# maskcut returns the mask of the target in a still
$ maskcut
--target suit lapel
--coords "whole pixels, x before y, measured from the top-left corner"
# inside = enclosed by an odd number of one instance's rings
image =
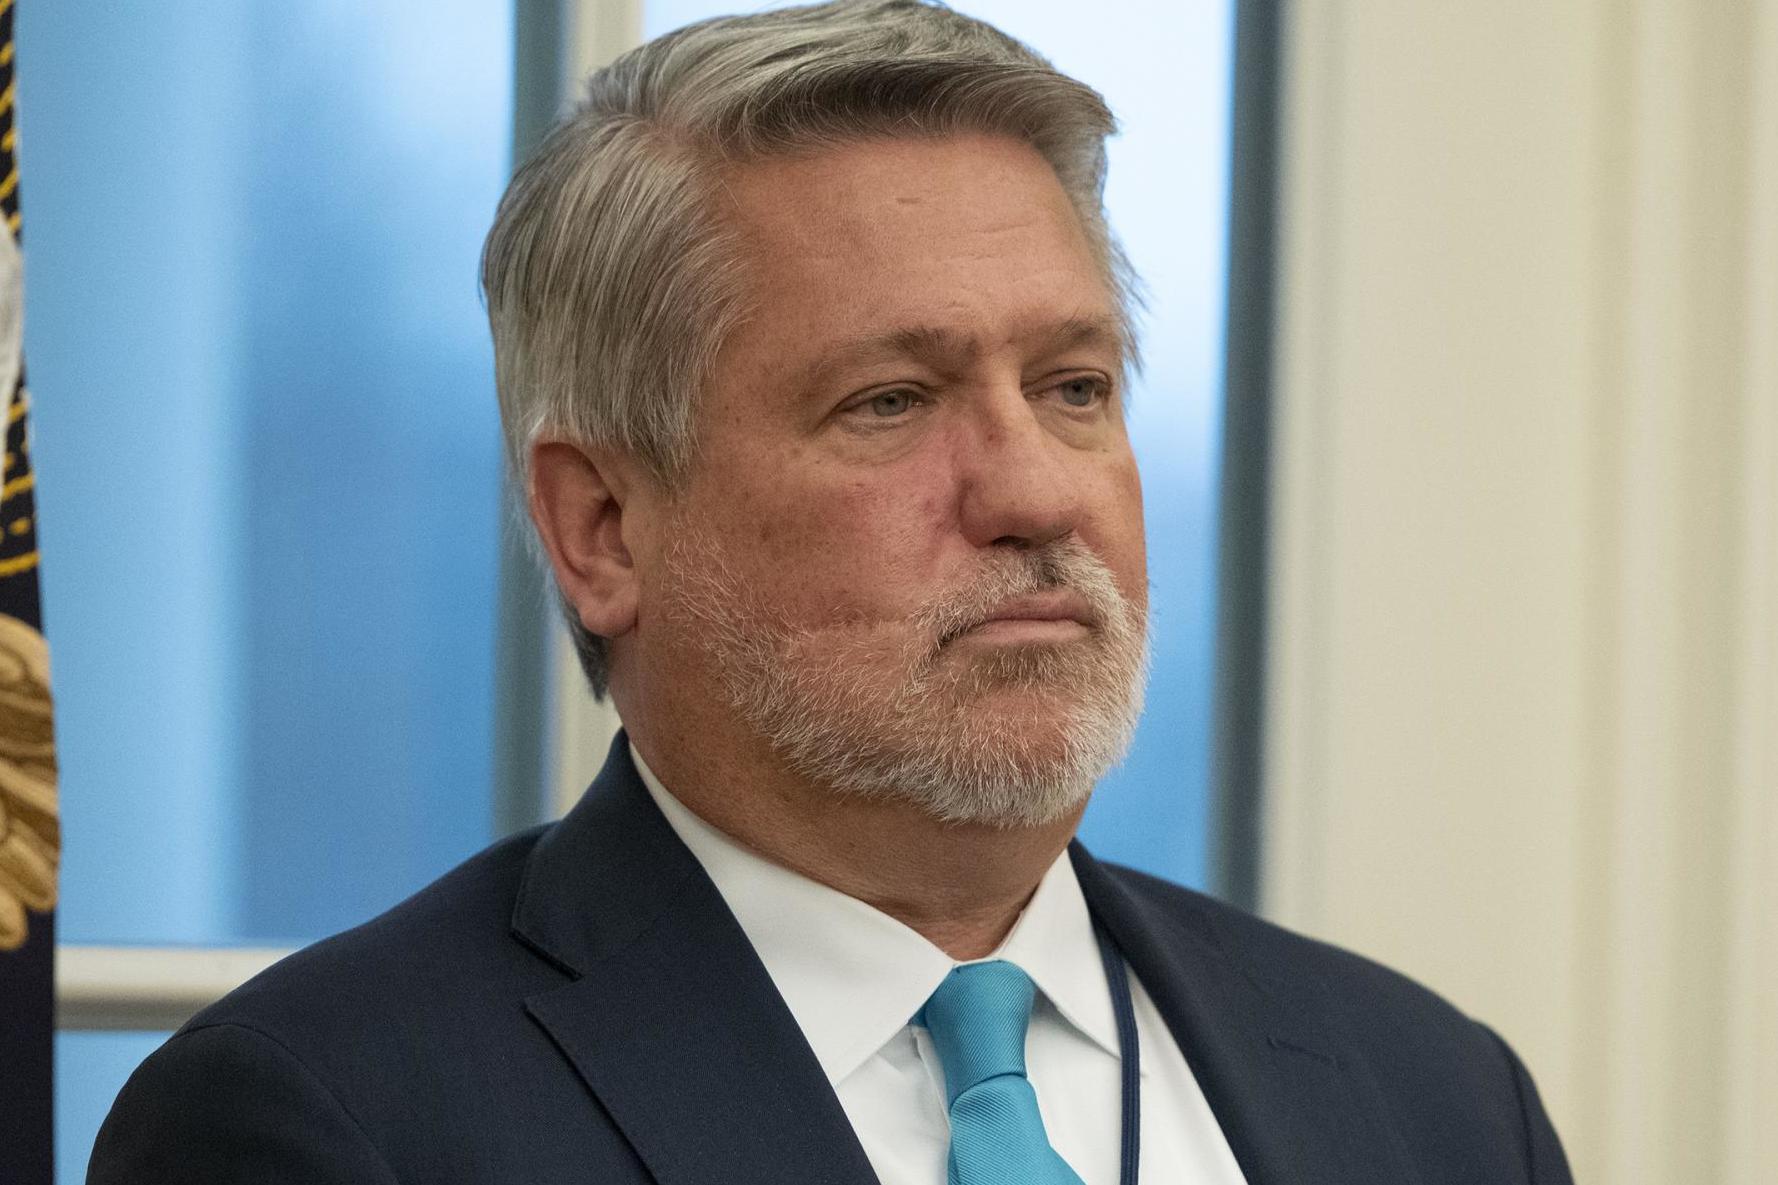
[[[606,765],[582,803],[537,846],[528,867],[513,921],[514,935],[576,978],[564,986],[528,998],[526,1006],[600,1101],[661,1185],[743,1184],[792,1181],[841,1185],[875,1185],[876,1178],[835,1095],[794,1019],[719,893],[649,799],[619,734]]]
[[[1153,907],[1127,890],[1076,843],[1071,851],[1080,883],[1093,914],[1105,926],[1168,1023],[1250,1185],[1413,1185],[1418,1181],[1369,1069],[1332,1028],[1292,1009],[1233,953],[1222,948],[1209,916]]]

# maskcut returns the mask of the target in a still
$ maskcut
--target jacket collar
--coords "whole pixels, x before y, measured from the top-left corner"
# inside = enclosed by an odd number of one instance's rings
[[[1414,1185],[1419,1179],[1392,1124],[1381,1092],[1365,1061],[1346,1043],[1330,1020],[1307,1017],[1290,1005],[1240,951],[1226,946],[1210,913],[1182,893],[1164,908],[1131,892],[1122,877],[1095,861],[1077,841],[1071,848],[1077,875],[1093,914],[1108,931],[1163,1016],[1207,1098],[1249,1185]]]
[[[875,1185],[876,1178],[820,1065],[721,896],[650,800],[630,759],[626,737],[619,733],[603,770],[578,805],[539,841],[528,862],[511,923],[516,937],[573,978],[568,984],[528,997],[525,1005],[604,1106],[660,1185],[802,1181],[827,1185]]]

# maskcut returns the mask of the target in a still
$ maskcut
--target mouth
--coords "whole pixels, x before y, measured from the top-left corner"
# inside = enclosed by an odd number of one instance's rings
[[[1078,593],[1068,589],[1052,589],[1011,598],[996,606],[977,622],[958,631],[956,636],[974,638],[1002,643],[1067,641],[1084,636],[1094,628],[1096,618],[1088,602]]]

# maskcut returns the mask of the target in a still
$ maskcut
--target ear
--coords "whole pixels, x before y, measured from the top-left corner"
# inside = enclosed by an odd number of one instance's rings
[[[637,621],[638,575],[625,536],[625,508],[638,475],[620,458],[592,452],[570,442],[545,440],[532,445],[528,508],[552,565],[561,592],[589,632],[610,640],[630,631]]]

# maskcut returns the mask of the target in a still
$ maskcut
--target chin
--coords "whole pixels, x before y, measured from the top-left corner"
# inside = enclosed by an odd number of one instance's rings
[[[801,711],[755,720],[768,743],[802,776],[839,794],[911,806],[941,822],[1006,828],[1044,826],[1078,814],[1096,784],[1124,755],[1140,712],[1140,692],[1128,689],[1083,695],[1080,688],[1016,679],[978,677],[965,686],[925,687],[910,695],[879,697],[866,693],[819,705],[803,700]]]
[[[1027,731],[1029,720],[982,720],[992,728],[963,730],[943,739],[934,737],[916,748],[891,747],[877,750],[854,750],[841,766],[827,768],[827,784],[839,793],[908,805],[942,823],[982,825],[1003,829],[1047,826],[1079,814],[1097,781],[1121,755],[1055,729]]]

